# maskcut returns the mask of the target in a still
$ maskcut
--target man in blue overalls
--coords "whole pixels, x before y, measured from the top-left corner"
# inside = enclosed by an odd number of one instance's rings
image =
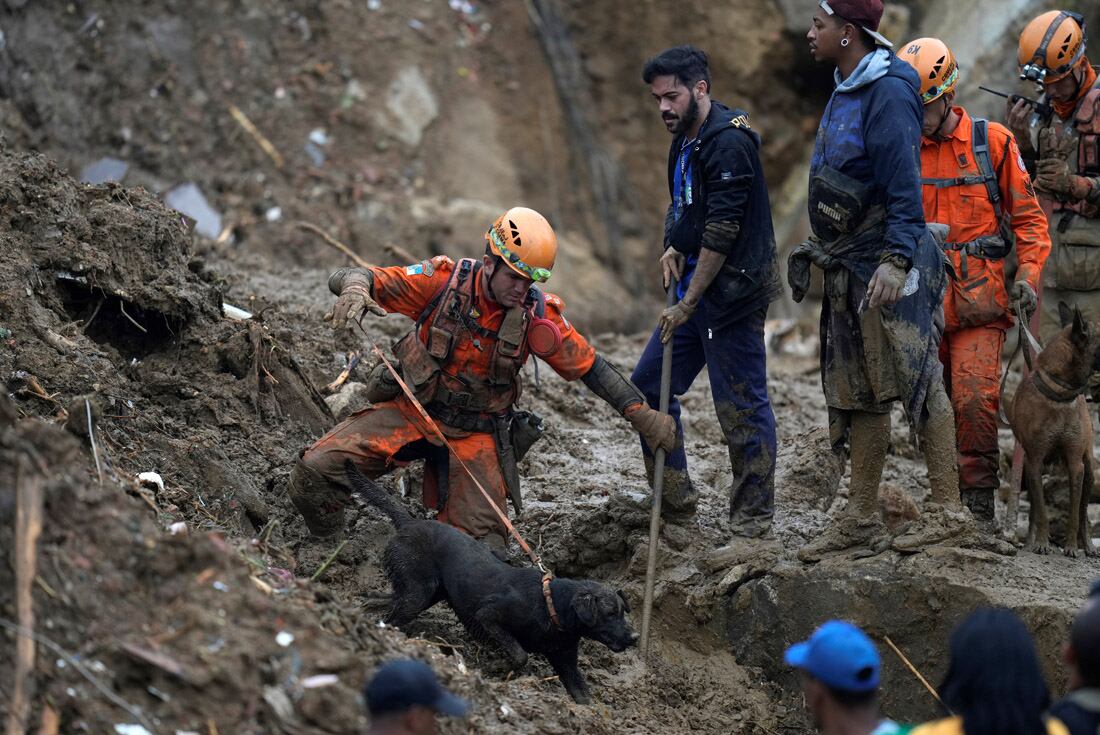
[[[711,100],[707,55],[692,46],[670,48],[646,63],[643,74],[673,140],[669,156],[668,179],[672,200],[665,219],[664,253],[660,260],[665,288],[674,281],[679,301],[664,312],[631,377],[653,406],[658,402],[663,345],[672,339],[673,350],[670,412],[677,422],[678,444],[665,460],[664,505],[674,516],[693,514],[699,497],[688,475],[679,404],[675,397],[685,393],[705,364],[708,369],[715,409],[729,449],[733,476],[730,494],[730,518],[733,535],[754,537],[767,533],[772,521],[776,448],[775,421],[767,391],[764,325],[768,304],[781,293],[769,200],[759,156],[760,137],[750,128],[746,114]],[[647,471],[652,481],[653,454],[643,445]]]

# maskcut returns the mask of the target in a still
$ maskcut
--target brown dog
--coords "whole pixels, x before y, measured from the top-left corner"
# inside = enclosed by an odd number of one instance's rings
[[[1063,328],[1036,358],[1034,371],[1022,381],[1006,410],[1012,431],[1025,452],[1023,481],[1028,491],[1030,506],[1027,544],[1034,553],[1047,553],[1051,550],[1048,516],[1042,484],[1042,470],[1045,462],[1061,458],[1069,478],[1070,498],[1064,554],[1075,557],[1080,549],[1087,557],[1096,555],[1090,536],[1086,509],[1093,487],[1093,431],[1084,396],[1090,375],[1097,366],[1100,343],[1100,329],[1088,322],[1076,307],[1072,311],[1062,302],[1059,307]],[[1014,535],[1019,488],[1012,488],[1004,526]]]

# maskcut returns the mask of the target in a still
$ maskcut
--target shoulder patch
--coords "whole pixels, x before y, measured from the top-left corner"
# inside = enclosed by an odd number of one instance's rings
[[[1016,155],[1016,162],[1019,169],[1022,173],[1027,174],[1027,170],[1022,154],[1021,154],[1017,148]]]
[[[736,128],[745,129],[751,129],[747,116],[743,114],[735,117],[730,120],[730,125]]]

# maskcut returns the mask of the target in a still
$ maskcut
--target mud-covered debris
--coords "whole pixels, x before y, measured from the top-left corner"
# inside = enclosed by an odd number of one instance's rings
[[[66,429],[76,436],[86,439],[90,436],[90,430],[94,430],[102,416],[102,410],[94,396],[78,396],[70,402],[67,411],[68,415],[64,425]]]
[[[174,187],[165,194],[165,204],[195,221],[195,231],[202,236],[211,240],[217,239],[222,231],[222,218],[220,213],[211,206],[196,184],[190,182]]]
[[[151,471],[140,472],[137,477],[139,484],[152,490],[158,493],[163,493],[165,489],[165,485],[162,477],[159,473]]]

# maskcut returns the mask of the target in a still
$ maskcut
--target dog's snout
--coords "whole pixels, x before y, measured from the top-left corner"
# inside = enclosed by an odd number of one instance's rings
[[[637,633],[632,631],[629,638],[629,646],[636,646],[641,636]]]

